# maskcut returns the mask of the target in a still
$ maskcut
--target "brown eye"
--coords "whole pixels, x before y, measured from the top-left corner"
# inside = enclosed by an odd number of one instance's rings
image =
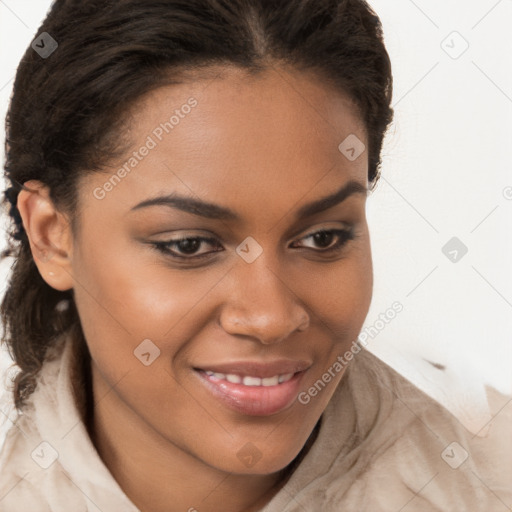
[[[178,241],[176,245],[179,251],[189,255],[195,253],[201,246],[202,242],[195,238],[189,238]]]
[[[303,247],[321,252],[329,253],[334,251],[341,250],[346,244],[350,240],[354,239],[355,237],[353,230],[341,229],[334,229],[332,230],[321,230],[306,236],[301,240],[311,240],[314,245],[303,245],[298,247]]]
[[[167,241],[152,242],[152,244],[156,249],[165,254],[175,258],[188,259],[195,259],[205,257],[215,252],[218,252],[220,246],[216,240],[212,238],[198,237],[186,237]],[[217,249],[204,252],[198,252],[202,247],[213,246]]]
[[[332,243],[333,239],[335,239],[335,235],[331,232],[326,231],[321,231],[312,235],[314,242],[320,246],[320,247],[325,248],[329,247]]]

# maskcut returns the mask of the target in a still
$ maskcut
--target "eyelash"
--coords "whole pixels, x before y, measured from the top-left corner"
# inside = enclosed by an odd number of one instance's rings
[[[200,241],[200,247],[205,242],[219,245],[216,239],[207,237],[198,237],[185,237],[167,241],[152,242],[151,244],[155,249],[169,257],[180,260],[184,260],[195,261],[209,256],[215,252],[222,252],[217,250],[197,255],[187,256],[178,255],[169,249],[170,246],[176,246],[185,241],[195,240]],[[350,229],[323,229],[309,234],[301,239],[308,239],[320,234],[329,234],[338,237],[337,242],[333,245],[324,249],[311,249],[315,252],[329,255],[340,252],[348,242],[356,238],[354,231],[351,227]]]

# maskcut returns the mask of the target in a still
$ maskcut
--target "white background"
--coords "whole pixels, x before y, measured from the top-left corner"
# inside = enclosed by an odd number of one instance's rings
[[[471,415],[481,404],[483,385],[488,384],[507,394],[512,393],[512,199],[511,145],[512,139],[512,31],[512,0],[449,1],[445,0],[372,0],[371,4],[383,22],[386,42],[393,66],[395,120],[386,139],[381,182],[369,200],[368,208],[375,272],[374,299],[364,327],[370,326],[397,300],[405,309],[370,341],[367,347],[450,408],[471,427]],[[51,3],[47,0],[0,0],[0,116],[3,124],[17,65],[25,49],[37,34],[37,29]],[[453,236],[467,245],[468,253],[456,263],[449,260],[441,249]],[[5,260],[0,267],[1,284],[4,288],[10,260]],[[434,368],[425,359],[445,365],[445,372]],[[0,360],[0,371],[10,362],[4,355]],[[0,244],[5,245],[5,215]],[[467,43],[470,47],[459,56]]]

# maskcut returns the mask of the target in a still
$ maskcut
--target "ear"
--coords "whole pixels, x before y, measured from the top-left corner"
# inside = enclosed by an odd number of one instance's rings
[[[24,187],[18,194],[17,204],[29,241],[32,254],[37,267],[43,279],[53,288],[62,291],[73,289],[73,283],[71,262],[72,250],[72,234],[68,218],[56,209],[50,197],[48,186],[37,180],[30,180],[24,183]]]

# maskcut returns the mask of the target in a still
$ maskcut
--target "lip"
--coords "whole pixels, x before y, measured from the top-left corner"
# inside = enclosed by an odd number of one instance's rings
[[[241,361],[228,363],[212,364],[197,366],[195,369],[206,371],[212,371],[216,373],[231,374],[235,374],[245,376],[252,376],[262,378],[266,378],[284,374],[301,372],[307,370],[312,364],[302,360],[288,360],[282,359],[266,362],[261,362],[251,361],[245,362]]]
[[[230,409],[242,414],[250,416],[269,416],[282,412],[291,406],[297,397],[302,379],[311,364],[304,361],[279,360],[268,363],[250,362],[244,362],[210,365],[200,368],[194,368],[194,371],[210,395]],[[233,374],[244,376],[251,376],[263,378],[290,373],[294,373],[293,377],[286,382],[272,386],[248,386],[217,379],[207,375],[205,371],[212,371],[216,373]]]

